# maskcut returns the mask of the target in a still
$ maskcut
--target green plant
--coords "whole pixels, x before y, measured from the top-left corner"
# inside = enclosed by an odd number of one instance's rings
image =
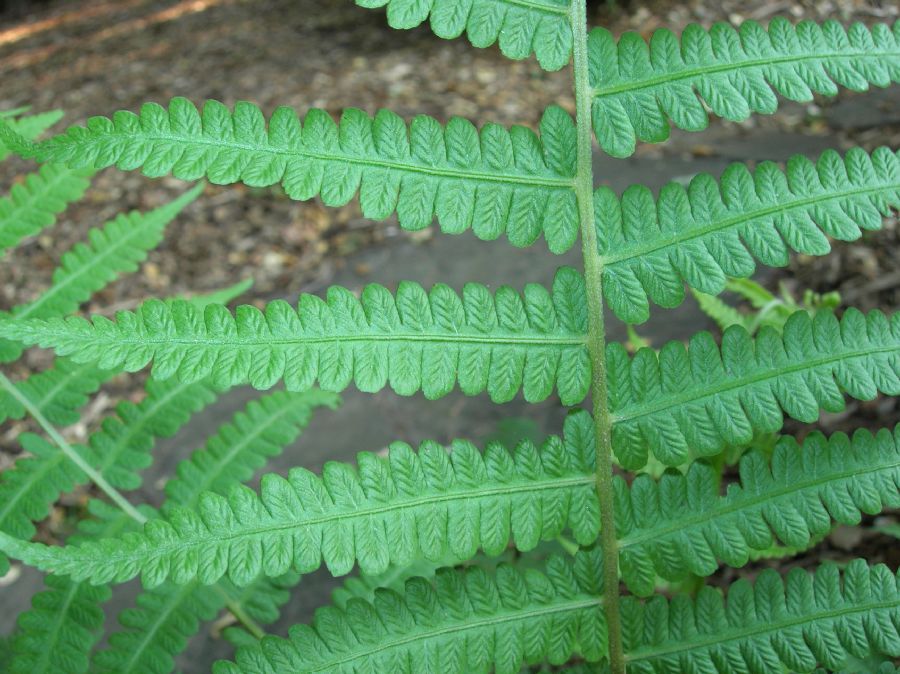
[[[196,106],[182,98],[99,119],[36,144],[6,128],[2,137],[16,152],[77,170],[107,168],[255,186],[280,184],[291,198],[343,205],[357,194],[366,217],[397,215],[401,228],[420,229],[437,219],[442,230],[527,246],[543,236],[551,252],[562,253],[581,239],[584,269],[561,268],[551,288],[465,288],[369,285],[359,298],[342,288],[260,308],[154,300],[110,318],[9,316],[0,323],[0,338],[49,348],[75,363],[136,372],[151,363],[155,386],[284,386],[302,396],[315,383],[332,392],[348,387],[438,398],[456,386],[469,395],[486,392],[492,401],[559,399],[573,409],[590,396],[592,411],[572,409],[562,436],[516,444],[392,445],[387,457],[361,452],[355,466],[329,462],[320,477],[302,468],[262,477],[259,492],[239,485],[253,472],[243,462],[200,491],[184,486],[167,489],[170,502],[158,514],[120,502],[130,521],[106,504],[94,505],[100,519],[65,547],[28,542],[32,530],[0,531],[0,551],[54,574],[50,591],[97,605],[106,586],[140,576],[146,593],[94,664],[109,671],[166,671],[196,625],[227,605],[247,630],[232,630],[237,656],[214,666],[217,674],[346,671],[518,672],[523,665],[572,665],[577,672],[809,672],[900,656],[900,590],[896,571],[864,561],[736,580],[724,594],[711,582],[690,593],[677,582],[743,564],[777,544],[801,550],[833,526],[900,505],[900,429],[779,439],[772,451],[750,450],[740,461],[740,480],[721,493],[715,457],[782,429],[785,415],[806,423],[844,407],[846,395],[863,400],[900,393],[900,318],[875,312],[795,311],[778,330],[766,325],[753,337],[740,325],[725,329],[720,346],[709,333],[630,356],[622,345],[605,341],[604,304],[628,324],[646,321],[651,305],[677,307],[688,288],[715,295],[762,264],[784,265],[791,251],[824,256],[834,240],[854,240],[900,205],[900,157],[887,147],[756,166],[733,165],[717,180],[705,174],[654,194],[638,185],[620,195],[593,184],[592,130],[603,150],[618,157],[633,153],[637,141],[665,141],[671,125],[697,132],[708,125],[707,110],[733,121],[777,109],[776,91],[793,100],[900,81],[900,27],[773,22],[768,25],[688,27],[680,39],[662,29],[651,40],[588,29],[584,0],[369,1],[398,29],[429,23],[445,39],[465,33],[476,47],[498,42],[504,54],[557,69],[574,60],[575,120],[557,106],[544,112],[539,136],[526,128],[415,117],[409,125],[392,112],[345,111],[338,124],[324,111],[279,108],[267,119],[254,104]],[[275,620],[287,586],[324,563],[335,576],[362,571],[310,625],[295,626],[288,637],[263,636],[258,625]],[[46,598],[21,623],[22,650],[47,641],[57,622]],[[535,565],[531,554],[542,540],[558,540],[565,551]],[[512,562],[462,564],[478,555],[497,556],[512,544],[520,553]],[[652,460],[670,467],[661,476],[626,477]],[[97,613],[78,610],[84,630],[98,627]],[[160,616],[179,614],[164,631]]]

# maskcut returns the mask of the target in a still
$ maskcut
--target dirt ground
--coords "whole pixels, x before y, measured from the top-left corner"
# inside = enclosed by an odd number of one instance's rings
[[[278,105],[325,108],[333,114],[350,105],[372,111],[386,106],[407,118],[422,111],[444,120],[456,114],[479,120],[533,125],[550,102],[572,109],[569,72],[544,73],[533,60],[510,63],[495,49],[475,50],[465,40],[441,41],[424,28],[400,32],[388,30],[381,12],[357,8],[348,0],[63,0],[37,3],[19,2],[0,11],[0,110],[30,104],[37,110],[62,108],[66,124],[182,94],[192,99],[251,100],[268,112]],[[256,282],[249,300],[294,296],[301,290],[318,291],[331,282],[353,285],[402,277],[460,285],[469,277],[486,283],[543,280],[526,274],[551,273],[556,260],[537,262],[542,250],[511,254],[505,246],[399,231],[395,223],[363,220],[355,203],[339,209],[287,200],[276,190],[212,186],[169,227],[166,239],[137,273],[101,292],[85,310],[94,311],[131,307],[145,297],[217,289],[249,276]],[[862,95],[843,93],[836,100],[786,106],[776,115],[739,124],[717,122],[704,134],[676,134],[668,145],[641,145],[634,159],[619,163],[597,156],[597,180],[621,189],[631,181],[659,183],[705,170],[717,172],[734,159],[783,159],[799,151],[815,155],[825,148],[900,146],[900,97],[895,90]],[[86,199],[66,212],[54,230],[31,241],[0,263],[0,310],[33,298],[46,287],[59,254],[120,210],[154,208],[185,188],[172,178],[155,181],[109,169],[96,177]],[[307,465],[328,459],[328,448],[346,455],[377,447],[383,439],[488,435],[500,414],[481,401],[451,397],[444,407],[382,395],[369,397],[348,393],[344,411],[358,423],[325,422],[309,433],[325,445],[320,453],[305,455]],[[639,0],[628,3],[594,2],[590,21],[619,33],[632,29],[648,35],[661,25],[679,29],[689,22],[767,20],[778,13],[795,19],[889,21],[900,19],[900,5],[892,0],[745,0],[699,1]],[[772,289],[783,283],[795,292],[840,290],[847,304],[895,311],[900,305],[900,236],[896,219],[888,219],[883,230],[853,244],[839,244],[827,258],[794,257],[789,267],[760,277]],[[859,556],[900,565],[897,542],[863,528],[845,528],[791,564]],[[850,404],[844,414],[823,419],[825,430],[894,425],[900,418],[895,400],[881,400],[867,404]],[[205,415],[191,431],[160,447],[151,488],[174,466],[176,445],[193,446],[223,418]],[[686,305],[683,313],[664,314],[648,333],[658,347],[663,338],[681,338],[697,328],[697,309]],[[91,418],[98,419],[120,398],[139,396],[139,378],[120,378],[107,387]],[[20,451],[15,440],[25,422],[0,428],[0,468]],[[185,672],[202,671],[210,653],[223,654],[214,636],[205,632],[195,660],[182,663]],[[10,371],[17,377],[48,362],[48,354],[33,350]],[[5,190],[27,166],[21,161],[0,163],[0,188]],[[540,427],[556,432],[561,410],[548,406],[537,409]],[[35,578],[26,574],[20,593],[26,599]],[[92,428],[87,424],[67,431],[77,440]],[[245,391],[225,406],[234,409],[248,397]],[[410,418],[425,420],[435,428],[415,428]],[[522,405],[503,412],[532,413]],[[84,502],[80,492],[63,503]],[[294,612],[293,619],[304,619],[306,608]],[[52,526],[64,528],[62,512]]]

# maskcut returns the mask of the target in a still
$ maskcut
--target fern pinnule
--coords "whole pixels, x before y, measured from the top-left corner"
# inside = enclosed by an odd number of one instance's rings
[[[277,579],[257,578],[245,588],[238,588],[223,580],[215,587],[204,586],[198,582],[183,584],[166,583],[138,595],[135,606],[124,610],[118,617],[123,628],[109,635],[109,646],[96,654],[93,661],[100,671],[112,674],[152,674],[173,669],[175,656],[182,651],[203,622],[209,621],[226,606],[233,611],[237,605],[252,618],[273,622],[278,617],[277,606],[285,601],[285,591]],[[199,495],[205,490],[224,495],[234,484],[248,481],[267,460],[283,451],[308,424],[315,409],[324,406],[334,408],[340,400],[333,394],[313,390],[302,393],[276,392],[253,401],[208,439],[205,448],[194,452],[190,458],[179,463],[177,477],[170,480],[164,488],[169,499],[163,504],[162,513],[170,513],[173,507],[195,507]],[[294,584],[300,579],[293,574]]]
[[[720,497],[719,476],[712,466],[703,462],[692,463],[686,474],[670,470],[657,481],[646,475],[638,476],[629,487],[622,478],[615,479],[617,534],[623,580],[631,591],[642,596],[652,594],[657,576],[674,581],[690,575],[707,576],[718,570],[720,561],[735,569],[744,566],[754,550],[765,550],[773,544],[773,538],[787,546],[803,548],[813,539],[830,532],[834,522],[849,525],[859,524],[862,513],[874,515],[885,509],[900,507],[900,425],[892,431],[883,429],[874,435],[865,429],[855,432],[852,439],[840,432],[827,438],[820,433],[810,434],[801,445],[791,437],[780,438],[769,460],[759,451],[750,451],[740,462],[741,483],[729,485],[725,495]]]
[[[551,436],[539,448],[526,440],[511,453],[498,444],[490,444],[482,455],[471,443],[456,441],[451,452],[434,443],[424,443],[417,452],[401,442],[393,445],[387,459],[363,452],[358,457],[358,469],[334,461],[326,464],[321,478],[302,468],[291,469],[287,480],[274,473],[263,476],[260,495],[244,487],[236,487],[226,498],[209,492],[200,497],[197,511],[173,507],[164,520],[149,521],[143,534],[61,548],[30,544],[0,534],[0,550],[46,570],[96,582],[123,581],[140,574],[146,587],[154,587],[170,577],[184,583],[195,578],[209,585],[225,575],[237,585],[245,585],[261,574],[278,576],[292,569],[304,573],[317,569],[323,560],[334,576],[348,574],[356,562],[365,573],[380,573],[392,564],[404,564],[421,557],[439,561],[450,553],[468,559],[480,548],[495,556],[505,549],[511,537],[517,548],[527,550],[570,527],[576,540],[588,545],[595,540],[599,523],[593,473],[593,431],[590,416],[584,411],[567,418],[565,440]]]
[[[900,634],[896,618],[900,609],[900,577],[883,564],[869,566],[860,558],[848,564],[842,574],[834,563],[823,564],[812,574],[795,567],[783,581],[773,569],[763,571],[753,584],[742,578],[731,585],[725,598],[719,590],[706,586],[691,600],[681,594],[670,601],[658,596],[646,603],[627,597],[622,600],[624,639],[631,671],[643,674],[658,674],[674,671],[741,671],[750,674],[768,674],[785,669],[810,673],[820,664],[833,671],[842,668],[849,654],[861,658],[877,654],[900,657]]]
[[[568,18],[569,4],[568,0],[539,0],[527,3],[515,2],[511,0],[427,0],[423,2],[411,2],[407,0],[356,0],[357,5],[367,8],[386,7],[387,24],[396,29],[411,29],[421,24],[427,19],[434,34],[445,39],[457,38],[465,32],[472,45],[481,48],[488,47],[499,41],[499,48],[504,55],[512,59],[523,59],[534,53],[542,68],[549,71],[559,70],[569,63],[572,50],[572,31]]]
[[[473,671],[494,671],[500,674],[517,674],[525,663],[548,662],[563,665],[574,653],[594,662],[605,656],[607,629],[598,587],[600,556],[594,551],[579,553],[574,560],[553,556],[542,571],[531,569],[523,572],[513,565],[501,564],[492,574],[477,566],[463,570],[441,569],[432,581],[417,577],[407,581],[404,592],[378,590],[373,602],[353,598],[343,610],[328,606],[318,610],[312,625],[295,625],[288,639],[266,636],[258,643],[239,648],[234,662],[217,662],[214,674],[286,674],[290,672],[336,672],[364,668],[408,674],[466,674]]]
[[[771,328],[763,328],[754,339],[740,325],[725,330],[721,350],[709,333],[701,332],[693,336],[687,349],[681,342],[669,342],[657,353],[650,349],[640,349],[632,359],[618,343],[607,345],[613,447],[622,465],[633,470],[645,466],[650,452],[666,465],[676,466],[697,457],[714,455],[726,447],[748,444],[756,432],[777,432],[783,425],[783,413],[804,423],[818,420],[821,410],[835,412],[844,409],[844,393],[858,400],[871,400],[880,393],[900,395],[900,313],[887,317],[878,310],[865,314],[849,308],[839,321],[831,312],[819,312],[812,319],[805,310],[795,312],[785,324],[783,335]]]
[[[279,391],[250,402],[231,422],[220,427],[214,435],[208,438],[204,448],[196,451],[187,459],[178,464],[176,477],[169,480],[164,487],[167,499],[163,504],[163,513],[174,507],[195,507],[202,492],[210,491],[225,495],[232,484],[246,482],[273,457],[278,455],[295,439],[309,422],[316,407],[337,408],[341,400],[334,394],[313,389],[302,393]]]
[[[257,106],[240,101],[232,111],[217,101],[206,101],[201,114],[189,100],[175,97],[167,108],[146,103],[138,115],[120,110],[112,119],[97,117],[37,145],[35,152],[40,159],[76,167],[138,169],[153,177],[170,174],[188,181],[205,177],[215,184],[243,183],[254,187],[281,184],[288,196],[302,201],[319,195],[330,206],[346,205],[358,191],[364,216],[382,220],[396,211],[401,228],[415,230],[429,226],[436,215],[444,232],[459,233],[471,228],[480,239],[495,239],[505,233],[515,246],[530,246],[542,233],[551,251],[562,253],[574,244],[578,230],[577,206],[572,186],[574,167],[574,126],[568,114],[556,106],[547,110],[541,123],[541,136],[517,125],[508,130],[496,124],[487,124],[479,131],[469,121],[454,117],[444,128],[434,119],[420,114],[409,126],[397,115],[384,109],[372,117],[357,109],[345,110],[338,125],[324,110],[312,109],[302,121],[294,110],[280,106],[267,121]]]
[[[456,383],[469,396],[486,390],[494,402],[510,401],[521,389],[527,401],[540,401],[550,396],[555,386],[564,404],[576,404],[584,398],[591,378],[586,345],[586,304],[583,278],[571,268],[561,268],[550,291],[533,283],[521,294],[504,285],[492,294],[484,285],[468,283],[461,296],[445,285],[435,285],[429,293],[417,284],[402,282],[393,296],[383,285],[367,285],[360,299],[342,287],[331,287],[325,301],[314,295],[301,295],[297,310],[280,300],[269,303],[263,312],[252,306],[240,306],[234,315],[220,305],[209,305],[204,312],[185,302],[148,301],[135,312],[117,312],[115,322],[96,316],[92,323],[80,318],[40,320],[34,319],[0,321],[0,337],[51,347],[77,361],[98,361],[101,366],[136,371],[152,360],[154,377],[164,379],[175,376],[186,382],[208,378],[226,387],[248,382],[258,389],[269,389],[282,378],[289,390],[304,391],[317,380],[324,390],[341,391],[353,381],[360,390],[374,393],[389,384],[396,393],[409,396],[421,389],[430,400],[448,394]]]
[[[604,261],[603,294],[616,316],[629,323],[641,323],[649,317],[649,301],[672,309],[684,300],[684,285],[714,296],[725,289],[728,277],[747,278],[755,272],[755,258],[767,266],[787,266],[791,250],[808,255],[826,255],[832,250],[828,238],[854,242],[866,231],[881,229],[882,219],[900,207],[900,159],[895,151],[882,147],[869,154],[856,147],[842,157],[835,151],[825,151],[815,163],[800,155],[789,160],[785,172],[769,161],[760,164],[751,173],[743,163],[730,166],[717,183],[708,173],[696,176],[687,188],[676,182],[665,185],[656,201],[647,187],[631,186],[619,199],[611,189],[602,187],[595,191],[594,202],[599,254]]]
[[[19,320],[27,318],[44,318],[64,316],[75,312],[80,305],[123,273],[134,273],[150,251],[160,243],[165,227],[190,203],[203,191],[203,185],[197,185],[176,199],[154,210],[144,213],[135,211],[118,216],[101,227],[88,231],[88,244],[78,243],[63,255],[59,265],[54,271],[51,287],[33,301],[13,308],[8,317],[1,314],[0,320]],[[13,344],[0,342],[0,359],[15,359],[21,354],[21,348]]]
[[[695,23],[687,26],[680,39],[667,29],[656,30],[648,44],[638,33],[626,32],[617,41],[607,29],[593,28],[588,41],[593,124],[596,137],[604,151],[615,157],[629,157],[635,150],[636,141],[660,142],[668,139],[671,125],[694,132],[708,127],[707,105],[718,117],[740,122],[754,113],[773,114],[779,105],[775,90],[784,97],[796,101],[812,101],[813,93],[835,96],[839,85],[859,92],[873,84],[882,88],[900,80],[900,21],[891,26],[879,22],[870,27],[855,22],[847,31],[837,21],[802,21],[795,26],[782,17],[774,17],[766,30],[756,21],[746,21],[737,29],[719,22],[708,31]]]
[[[52,164],[48,164],[41,167],[38,172],[26,176],[22,182],[14,185],[8,196],[0,199],[0,259],[5,254],[6,250],[15,247],[23,238],[34,235],[54,224],[57,216],[70,204],[81,199],[89,185],[93,170],[82,168],[73,168]]]
[[[23,116],[7,115],[0,119],[0,162],[12,154],[19,154],[23,140],[25,146],[63,118],[63,113],[60,109],[46,112]],[[7,131],[12,134],[11,140],[3,131]]]

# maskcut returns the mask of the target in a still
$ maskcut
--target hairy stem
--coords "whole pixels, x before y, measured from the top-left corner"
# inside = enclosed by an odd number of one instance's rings
[[[73,448],[35,405],[4,375],[0,372],[0,386],[22,405],[28,413],[42,428],[68,459],[72,461],[87,477],[123,511],[142,525],[148,519],[141,513],[114,487]]]
[[[591,393],[596,442],[596,486],[601,515],[600,543],[603,556],[604,605],[608,627],[608,645],[611,674],[625,674],[625,664],[622,643],[619,602],[618,555],[615,524],[612,481],[613,475],[611,428],[612,422],[607,405],[608,401],[602,285],[603,264],[598,251],[593,209],[593,183],[591,113],[592,91],[588,74],[586,0],[572,0],[570,16],[574,40],[574,83],[576,103],[577,157],[575,187],[578,203],[585,277],[588,301],[589,321],[588,347],[592,363],[592,378]]]

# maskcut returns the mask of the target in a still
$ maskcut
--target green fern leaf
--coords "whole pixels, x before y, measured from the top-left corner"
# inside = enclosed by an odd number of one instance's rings
[[[263,312],[251,306],[239,306],[235,315],[215,304],[201,312],[186,302],[147,301],[137,312],[117,312],[116,322],[96,316],[92,324],[82,318],[0,321],[0,337],[53,348],[77,361],[97,361],[103,367],[135,371],[154,360],[153,375],[160,380],[175,376],[188,382],[209,377],[224,386],[248,383],[265,390],[283,378],[288,390],[306,391],[317,379],[323,389],[339,392],[353,382],[361,391],[374,392],[389,384],[396,393],[409,396],[421,389],[430,400],[450,393],[456,381],[468,396],[487,391],[494,402],[509,402],[521,388],[527,401],[540,401],[550,396],[555,385],[564,404],[575,405],[586,396],[590,378],[590,365],[585,344],[587,316],[583,277],[569,267],[558,271],[552,293],[537,285],[528,285],[523,296],[504,285],[493,296],[484,285],[466,284],[461,298],[446,285],[437,285],[428,293],[415,283],[401,282],[395,297],[381,285],[368,285],[359,300],[346,289],[332,286],[325,301],[313,295],[302,295],[297,310],[281,300],[270,303]]]
[[[53,285],[36,300],[13,309],[12,313],[15,318],[62,316],[72,313],[96,292],[111,282],[121,273],[136,272],[139,263],[146,259],[147,252],[156,247],[162,239],[164,229],[182,210],[202,193],[204,185],[199,184],[176,199],[157,209],[144,213],[135,211],[120,215],[99,228],[89,231],[87,244],[79,243],[63,255],[59,266],[53,273]]]
[[[847,30],[832,20],[819,25],[806,20],[793,27],[786,19],[775,17],[766,30],[754,21],[747,21],[737,30],[724,23],[715,24],[708,32],[698,25],[688,25],[679,40],[669,29],[657,30],[648,44],[638,33],[625,33],[617,42],[609,31],[596,27],[589,36],[590,82],[594,88],[592,114],[595,132],[602,148],[611,156],[626,157],[634,153],[636,141],[660,142],[669,138],[669,123],[691,132],[707,128],[708,118],[704,103],[719,117],[741,122],[753,113],[772,114],[779,105],[774,90],[789,100],[810,101],[815,93],[834,97],[840,85],[856,91],[866,90],[871,83],[882,88],[900,80],[900,21],[892,27],[878,23],[869,28],[858,22]]]
[[[139,404],[119,403],[116,417],[107,418],[97,432],[91,435],[88,446],[76,445],[72,447],[114,487],[127,490],[136,489],[142,483],[138,471],[150,464],[150,451],[157,437],[170,437],[197,411],[214,400],[216,396],[212,389],[204,383],[151,382],[147,384],[148,396]],[[68,493],[88,481],[87,476],[69,460],[58,447],[33,434],[27,433],[18,436],[23,448],[32,455],[17,461],[14,467],[0,473],[0,530],[22,539],[30,539],[35,533],[33,522],[43,520],[62,493]],[[0,555],[0,572],[7,564],[7,560]]]
[[[445,128],[430,116],[417,116],[409,127],[397,114],[382,109],[373,119],[360,110],[346,109],[338,126],[325,111],[312,109],[302,122],[291,108],[279,107],[267,122],[259,108],[249,103],[237,103],[233,112],[215,100],[204,103],[202,114],[187,99],[175,98],[167,109],[155,104],[144,105],[139,116],[122,110],[111,119],[98,117],[36,146],[39,158],[72,166],[98,168],[115,165],[124,170],[141,168],[151,178],[169,174],[188,181],[206,177],[216,185],[240,182],[254,187],[281,184],[290,198],[305,200],[318,195],[331,207],[346,204],[358,191],[364,216],[382,220],[396,211],[401,228],[415,230],[429,226],[436,214],[444,232],[459,233],[471,228],[480,239],[495,239],[505,232],[513,245],[528,246],[543,234],[551,250],[560,254],[572,246],[578,235],[578,215],[573,183],[575,159],[575,128],[570,116],[558,107],[549,108],[541,123],[542,139],[522,126],[507,130],[493,123],[484,126],[480,134],[470,122],[454,117]]]
[[[860,523],[861,513],[876,514],[887,508],[900,508],[900,425],[892,432],[883,429],[875,435],[860,429],[851,440],[841,432],[827,439],[820,433],[812,433],[800,446],[793,438],[783,437],[776,446],[771,460],[755,450],[744,456],[740,464],[741,485],[730,485],[725,495],[720,497],[717,470],[702,461],[692,464],[686,475],[670,470],[658,482],[646,475],[638,476],[629,488],[622,478],[616,477],[616,518],[622,577],[631,591],[644,596],[653,592],[657,574],[668,580],[680,580],[689,574],[708,576],[718,569],[720,559],[732,569],[745,565],[754,550],[765,550],[773,544],[773,537],[785,545],[800,548],[831,531],[832,521],[852,525]]]
[[[13,642],[13,652],[8,669],[1,670],[12,674],[85,674],[89,668],[89,653],[99,637],[104,621],[102,605],[110,598],[111,592],[107,586],[94,586],[51,575],[44,580],[49,589],[32,598],[33,608],[19,617],[18,624],[19,630]],[[90,537],[106,537],[120,535],[135,528],[135,521],[119,509],[99,500],[93,499],[88,503],[88,510],[96,519],[79,521],[78,533],[70,540],[74,542]],[[146,516],[149,508],[144,505],[141,509]]]
[[[276,616],[278,603],[286,601],[283,588],[272,579],[258,578],[243,590],[223,581],[215,589],[193,582],[183,585],[167,583],[137,595],[136,606],[120,613],[119,622],[126,628],[109,635],[109,648],[99,652],[93,660],[100,670],[112,674],[150,674],[172,670],[175,656],[182,651],[203,622],[211,620],[229,602],[240,605],[252,618]],[[247,481],[270,458],[279,454],[308,425],[313,409],[322,406],[335,407],[339,401],[336,395],[313,390],[303,393],[277,392],[254,401],[207,441],[206,447],[178,465],[178,476],[166,484],[168,499],[161,512],[168,513],[176,506],[194,507],[202,490],[224,495],[236,483]]]
[[[737,325],[724,332],[721,352],[709,333],[703,332],[692,337],[688,350],[679,342],[669,342],[659,353],[643,348],[631,359],[621,344],[610,344],[607,349],[614,450],[622,465],[633,470],[647,463],[648,449],[665,465],[680,465],[694,456],[710,456],[729,446],[748,445],[756,432],[777,432],[783,424],[782,412],[808,424],[818,419],[821,409],[832,412],[844,409],[844,392],[857,400],[871,400],[879,394],[900,395],[900,313],[888,318],[877,310],[866,315],[849,308],[840,321],[828,312],[818,312],[813,319],[803,310],[794,313],[785,324],[783,335],[766,326],[755,339]]]
[[[819,663],[829,669],[840,669],[848,655],[863,657],[879,652],[894,656],[900,655],[900,636],[897,619],[900,609],[900,579],[884,565],[867,566],[863,560],[854,560],[841,575],[834,563],[820,566],[814,576],[795,567],[783,582],[774,570],[764,570],[753,584],[741,579],[729,587],[726,601],[718,590],[705,586],[693,601],[681,595],[670,602],[658,596],[645,604],[626,596],[621,605],[624,643],[630,671],[637,674],[658,674],[689,671],[694,672],[740,671],[750,674],[768,674],[788,670],[811,673]]]
[[[723,331],[735,325],[744,328],[748,333],[752,334],[754,330],[754,317],[746,315],[737,309],[728,304],[718,297],[697,291],[692,292],[701,311],[712,319],[718,326]]]
[[[64,114],[59,110],[55,110],[10,120],[10,115],[6,115],[0,123],[0,128],[8,129],[18,136],[26,140],[33,140],[61,119]],[[0,137],[0,161],[6,159],[9,155],[14,153],[15,148],[6,145]]]
[[[76,423],[81,418],[77,410],[87,403],[88,397],[99,389],[100,385],[115,375],[115,371],[98,369],[93,363],[76,364],[67,359],[57,359],[52,368],[15,383],[20,392],[24,396],[54,425],[65,426]],[[25,410],[21,404],[8,393],[4,391],[0,393],[0,424],[9,419],[22,419],[25,415]]]
[[[162,240],[164,228],[190,203],[203,191],[203,185],[198,185],[170,203],[147,213],[133,212],[119,215],[99,229],[92,229],[88,234],[89,244],[79,243],[63,255],[59,266],[54,272],[52,286],[34,301],[13,308],[10,315],[16,319],[57,317],[72,314],[80,305],[123,273],[133,273],[148,254]],[[22,348],[16,344],[0,343],[0,360],[15,360],[21,355]],[[0,311],[0,315],[5,319],[9,316]]]
[[[279,391],[249,403],[245,411],[236,415],[232,422],[223,426],[207,440],[205,448],[194,452],[190,459],[179,463],[176,477],[166,482],[165,491],[168,499],[163,505],[163,512],[168,512],[173,507],[195,507],[201,494],[208,491],[225,495],[233,484],[246,482],[271,458],[281,453],[285,447],[292,443],[309,422],[315,407],[325,406],[335,410],[341,400],[335,394],[314,390],[296,393]]]
[[[428,19],[433,32],[443,39],[455,39],[465,32],[472,45],[483,49],[498,41],[501,52],[510,59],[524,59],[534,52],[543,70],[554,71],[563,68],[570,60],[573,40],[569,17],[569,0],[536,0],[526,3],[513,0],[356,0],[357,5],[367,8],[386,7],[388,25],[397,29],[410,29],[418,26]]]
[[[168,583],[149,592],[144,592],[138,595],[135,606],[124,610],[118,619],[129,629],[113,632],[109,638],[109,648],[97,652],[92,659],[95,671],[105,674],[154,674],[173,671],[175,665],[173,655],[184,651],[189,638],[198,632],[201,623],[212,620],[225,604],[224,597],[217,593],[214,588],[199,586],[196,582],[179,585]]]
[[[13,186],[8,197],[0,198],[0,258],[4,256],[6,250],[16,246],[23,238],[34,235],[56,223],[56,216],[70,204],[81,199],[90,183],[89,179],[95,171],[83,168],[68,168],[48,163],[37,172],[29,175],[20,183]]]
[[[900,156],[888,148],[879,148],[870,155],[860,149],[850,150],[844,158],[833,151],[825,152],[816,163],[800,155],[791,158],[784,173],[774,163],[762,163],[752,173],[742,164],[735,164],[725,171],[719,184],[708,174],[699,174],[687,188],[675,182],[665,186],[656,201],[647,187],[631,186],[620,199],[608,188],[599,188],[594,195],[599,254],[604,258],[603,289],[608,303],[619,318],[630,323],[641,323],[649,317],[648,299],[668,309],[679,305],[684,297],[684,284],[714,296],[724,291],[728,277],[748,278],[755,272],[755,258],[770,266],[786,266],[791,249],[810,256],[830,253],[829,237],[844,241],[860,239],[863,230],[880,230],[883,217],[900,207]]]
[[[173,509],[165,521],[149,521],[143,535],[67,548],[51,547],[0,536],[0,550],[40,568],[94,582],[123,581],[141,573],[145,586],[154,587],[170,577],[184,583],[195,578],[208,585],[226,574],[237,586],[245,585],[260,575],[278,576],[292,569],[304,573],[317,569],[324,560],[333,575],[349,574],[357,560],[364,573],[381,573],[391,564],[402,564],[420,558],[438,560],[449,554],[469,559],[480,547],[493,556],[505,550],[511,537],[518,548],[526,550],[570,527],[577,542],[588,545],[595,540],[600,522],[595,490],[593,424],[586,411],[567,418],[565,441],[552,436],[539,448],[524,440],[512,454],[498,444],[490,444],[483,455],[469,442],[455,441],[450,452],[435,443],[425,442],[417,453],[403,443],[393,444],[388,459],[361,452],[358,471],[346,464],[329,462],[321,479],[303,468],[292,469],[287,480],[273,473],[263,476],[260,494],[239,486],[226,498],[209,492],[200,497],[198,511]]]
[[[292,627],[289,640],[267,635],[261,642],[238,649],[236,663],[217,662],[214,674],[277,674],[362,671],[428,674],[465,674],[490,670],[502,674],[518,674],[523,664],[546,661],[562,665],[575,653],[590,661],[601,660],[606,650],[606,622],[599,596],[600,556],[594,552],[578,554],[574,561],[555,556],[549,560],[543,572],[532,568],[524,572],[512,565],[501,564],[493,574],[475,566],[465,570],[441,569],[432,581],[417,577],[408,581],[404,593],[380,589],[372,603],[354,598],[344,610],[328,606],[317,611],[313,624]]]

